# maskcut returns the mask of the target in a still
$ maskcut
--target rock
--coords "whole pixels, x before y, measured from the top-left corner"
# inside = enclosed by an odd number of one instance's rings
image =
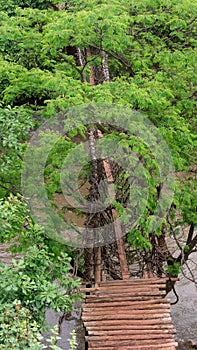
[[[191,347],[193,349],[197,349],[197,340],[190,339],[186,341],[185,344],[187,346]]]

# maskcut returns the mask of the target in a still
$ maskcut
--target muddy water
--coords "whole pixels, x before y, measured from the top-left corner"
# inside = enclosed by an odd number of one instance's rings
[[[70,349],[69,341],[71,338],[71,334],[72,330],[76,330],[77,344],[77,350],[85,350],[85,344],[84,340],[85,336],[85,332],[80,316],[81,316],[81,312],[80,305],[78,305],[72,313],[71,316],[62,323],[62,327],[61,338],[57,343],[58,346],[63,349],[68,350]],[[58,324],[59,314],[58,314],[52,311],[54,310],[49,310],[46,315],[47,322],[53,327],[53,326]]]
[[[176,283],[176,290],[179,296],[179,302],[171,307],[172,313],[172,318],[177,331],[177,340],[181,343],[189,339],[193,340],[197,342],[197,291],[195,285],[189,281],[181,273],[180,281]],[[67,350],[69,349],[69,339],[71,338],[70,334],[73,329],[75,329],[77,334],[77,344],[78,342],[77,350],[85,350],[84,337],[84,331],[82,323],[80,319],[80,306],[77,306],[69,319],[65,320],[62,325],[62,329],[61,340],[57,343],[62,349]],[[11,263],[11,255],[4,249],[8,246],[4,245],[5,246],[0,246],[0,259],[5,263]],[[47,313],[46,317],[48,322],[53,326],[58,323],[59,315],[50,310]],[[197,267],[195,263],[197,263],[197,253],[192,255],[193,264],[190,260],[190,265],[192,273],[197,277]],[[173,303],[176,299],[172,291],[168,296]],[[180,349],[188,350],[192,348],[184,346],[182,348],[180,345]],[[190,277],[188,272],[184,272]]]
[[[171,313],[174,324],[177,332],[176,336],[181,346],[185,341],[192,340],[197,344],[197,286],[186,278],[181,273],[180,277],[180,281],[176,283],[175,288],[179,296],[179,300],[177,304],[171,306]],[[186,269],[183,271],[186,276],[190,278],[195,277],[197,281],[197,265],[196,267],[197,259],[197,252],[190,257],[194,261],[189,263],[189,267],[191,268],[192,276],[190,274]],[[168,295],[172,302],[176,300],[173,292],[170,292]],[[187,348],[184,346],[179,349],[190,349],[190,347]]]

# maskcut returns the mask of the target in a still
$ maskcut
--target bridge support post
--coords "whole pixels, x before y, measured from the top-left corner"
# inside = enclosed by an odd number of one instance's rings
[[[98,287],[99,286],[101,281],[102,267],[102,262],[101,251],[101,247],[98,247],[94,249],[96,250],[95,253],[95,287]]]

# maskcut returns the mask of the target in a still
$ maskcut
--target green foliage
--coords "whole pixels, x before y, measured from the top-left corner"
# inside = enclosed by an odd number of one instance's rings
[[[173,277],[177,277],[179,275],[180,271],[180,263],[176,262],[171,265],[168,265],[166,269],[166,271],[169,275]]]
[[[79,280],[76,280],[69,276],[70,267],[69,263],[70,259],[66,253],[61,253],[57,258],[53,254],[48,252],[47,247],[43,245],[43,247],[38,248],[35,246],[28,249],[26,255],[19,260],[13,260],[11,267],[5,264],[0,266],[1,278],[0,276],[1,286],[1,293],[0,302],[1,304],[14,302],[16,300],[20,300],[22,306],[28,309],[34,320],[38,322],[39,327],[43,327],[45,324],[45,314],[46,310],[52,308],[59,313],[61,310],[71,311],[74,303],[79,295],[73,291],[79,284]],[[61,286],[64,289],[60,289]]]
[[[187,245],[184,246],[184,251],[185,253],[189,252],[189,246]]]
[[[196,181],[195,176],[191,173],[190,178],[188,178],[188,175],[183,172],[179,174],[179,178],[177,182],[177,188],[176,190],[174,202],[177,207],[181,209],[182,214],[181,218],[179,217],[176,221],[174,217],[174,225],[194,224],[195,226],[197,223],[197,196]]]
[[[49,197],[50,197],[56,193],[62,193],[62,191],[60,181],[60,173],[63,163],[64,165],[65,158],[69,153],[75,146],[75,144],[69,141],[62,137],[58,141],[53,148],[48,157],[45,169],[46,187],[47,188]]]
[[[22,152],[21,148],[23,148],[22,144],[26,139],[27,136],[33,127],[34,127],[35,123],[32,119],[32,111],[24,107],[16,107],[12,108],[8,106],[8,107],[4,108],[0,107],[0,118],[1,138],[2,146],[5,150],[5,151],[9,149],[13,149],[17,152]]]
[[[26,204],[22,201],[20,197],[15,197],[11,194],[8,200],[1,199],[0,202],[0,242],[2,243],[11,241],[14,237],[18,236],[23,230],[27,221],[29,218],[28,212]]]
[[[32,118],[32,111],[23,106],[19,107],[14,107],[12,110],[9,106],[4,108],[0,106],[0,132],[1,146],[0,169],[0,197],[3,197],[5,194],[10,192],[15,194],[19,191],[20,187],[20,174],[22,159],[26,138],[29,134],[29,133],[35,125],[35,122]]]
[[[46,103],[45,100],[54,98],[58,96],[64,96],[68,95],[68,98],[73,95],[72,91],[68,91],[72,86],[74,90],[80,89],[81,85],[78,81],[66,76],[65,73],[57,71],[55,75],[54,75],[36,68],[25,72],[20,75],[12,81],[11,80],[11,85],[4,90],[4,102],[11,104],[16,103],[20,104],[24,104],[28,102],[28,101],[32,104],[38,105],[36,104],[42,105]]]
[[[75,302],[80,296],[77,290],[79,283],[79,279],[74,279],[69,275],[70,267],[70,259],[66,253],[60,253],[58,257],[49,252],[47,247],[43,243],[39,248],[34,246],[26,251],[26,255],[19,260],[13,260],[11,267],[6,264],[0,266],[0,280],[1,284],[0,305],[1,316],[0,337],[1,348],[6,350],[11,349],[17,350],[20,349],[29,349],[36,350],[45,348],[41,342],[42,338],[40,332],[46,328],[45,311],[51,308],[58,312],[63,311],[71,311]],[[58,338],[57,330],[53,330],[53,334],[49,340],[51,345],[50,350],[57,350],[60,348],[55,345]],[[75,342],[74,336],[72,337],[73,345]]]
[[[78,289],[80,281],[70,276],[70,261],[71,259],[65,251],[66,247],[61,244],[46,237],[42,229],[32,223],[27,206],[20,196],[16,197],[12,195],[6,200],[1,200],[0,207],[0,242],[12,242],[10,249],[15,252],[26,253],[20,260],[12,260],[12,267],[5,264],[0,264],[0,281],[1,285],[0,302],[0,317],[1,321],[0,332],[0,339],[1,348],[6,350],[11,349],[17,350],[28,349],[36,350],[45,348],[43,344],[40,342],[42,338],[40,332],[46,327],[45,316],[45,311],[51,308],[58,312],[63,311],[71,311],[75,301],[81,297]],[[55,344],[58,338],[56,330],[49,340],[51,345],[50,350],[56,350],[60,349]]]
[[[148,236],[144,237],[144,235],[142,235],[141,230],[137,229],[133,229],[128,235],[128,241],[131,245],[132,247],[140,250],[145,249],[151,249],[151,244],[148,239]]]
[[[105,0],[71,1],[61,2],[50,0],[2,0],[0,4],[0,97],[3,102],[0,108],[0,176],[1,242],[19,239],[19,247],[13,249],[29,253],[19,262],[15,262],[12,269],[6,266],[0,268],[5,277],[1,279],[3,291],[2,303],[14,303],[15,299],[21,302],[21,312],[28,310],[33,319],[40,325],[43,321],[45,309],[49,307],[70,309],[74,300],[69,294],[65,296],[53,282],[57,279],[62,286],[70,291],[75,288],[76,281],[69,277],[69,257],[64,253],[74,254],[60,242],[47,238],[42,229],[33,223],[23,199],[20,195],[20,180],[22,160],[26,145],[34,130],[46,119],[57,113],[62,113],[69,107],[86,103],[111,103],[130,107],[146,114],[155,125],[168,144],[172,154],[177,175],[174,203],[170,211],[172,226],[191,224],[197,224],[196,209],[196,192],[194,178],[182,177],[195,162],[196,140],[196,4],[195,0],[157,0],[131,1]],[[128,240],[134,248],[151,250],[150,235],[154,230],[155,218],[154,212],[157,202],[157,191],[162,182],[155,159],[146,145],[138,138],[130,138],[107,130],[110,139],[115,139],[120,146],[129,148],[140,155],[145,171],[144,175],[149,186],[148,198],[143,213],[135,226],[128,235]],[[60,170],[66,156],[78,144],[72,140],[78,135],[84,136],[83,120],[70,135],[63,136],[49,154],[45,169],[45,180],[47,193],[50,198],[56,193],[61,193],[60,182]],[[102,69],[103,54],[107,57],[111,83],[103,82]],[[121,199],[113,203],[126,224],[130,213],[124,210]],[[95,86],[90,86],[89,80],[91,66],[95,75]],[[134,194],[141,191],[137,186],[132,189],[133,207],[137,206]],[[171,275],[177,275],[179,266],[175,264],[169,267]],[[160,236],[165,218],[154,233]],[[78,48],[84,57],[83,67],[79,62]],[[41,158],[43,149],[39,149],[37,156]],[[90,47],[90,56],[85,55]],[[50,142],[50,134],[45,136]],[[133,158],[128,159],[132,166]],[[140,204],[144,205],[142,196]],[[11,192],[13,196],[6,198]],[[9,290],[11,283],[14,287]]]
[[[20,65],[14,63],[10,63],[7,61],[1,58],[0,61],[0,95],[2,100],[4,95],[3,93],[4,89],[10,85],[11,80],[13,80],[20,74],[25,71],[24,67],[23,67]]]
[[[70,348],[71,346],[70,350],[75,350],[77,345],[76,338],[76,334],[74,329],[71,334],[72,336],[71,340],[69,341],[70,343]]]
[[[17,350],[29,349],[36,350],[43,349],[43,344],[41,344],[39,340],[43,339],[39,333],[37,323],[31,317],[28,308],[22,307],[20,301],[14,299],[13,303],[8,303],[0,304],[0,319],[1,323],[0,330],[0,341],[1,349],[6,350],[12,349]]]
[[[16,300],[12,303],[8,303],[0,304],[0,344],[2,350],[25,350],[29,349],[34,350],[48,349],[53,350],[60,350],[62,349],[55,344],[60,338],[58,334],[58,326],[56,325],[54,329],[50,330],[52,334],[50,338],[45,340],[47,346],[43,344],[43,337],[40,332],[37,322],[32,318],[28,309],[22,306],[20,301]],[[76,336],[74,331],[72,331],[70,343],[71,347],[70,350],[75,350],[76,346]]]
[[[55,4],[59,3],[57,2],[59,1],[51,0],[10,0],[8,1],[2,0],[0,6],[0,10],[8,12],[10,14],[15,14],[15,9],[16,7],[27,8],[34,8],[42,10],[45,9],[51,8],[55,8]]]

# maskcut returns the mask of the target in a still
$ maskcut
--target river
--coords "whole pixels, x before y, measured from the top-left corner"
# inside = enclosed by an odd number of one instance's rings
[[[191,278],[190,274],[186,269],[183,276],[182,272],[179,277],[181,279],[175,284],[175,288],[179,297],[179,300],[177,304],[171,306],[171,313],[172,317],[177,333],[176,335],[180,345],[187,341],[192,339],[197,345],[197,288],[194,283],[190,282],[184,275],[186,275]],[[190,260],[189,265],[191,269],[192,275],[194,275],[197,282],[197,270],[195,262],[197,262],[197,253],[194,253],[191,257],[193,264]],[[168,295],[172,302],[177,299],[172,291]],[[186,346],[180,347],[180,349],[186,350]]]
[[[173,322],[175,326],[177,332],[176,337],[180,344],[179,349],[191,349],[193,348],[180,345],[189,340],[197,341],[197,293],[196,286],[181,274],[180,279],[175,286],[177,293],[179,296],[179,300],[177,304],[171,306],[171,311]],[[70,334],[73,329],[77,330],[76,331],[77,337],[77,344],[78,342],[77,350],[85,350],[84,337],[84,329],[82,323],[80,319],[80,312],[81,314],[80,306],[77,306],[73,312],[69,319],[65,320],[62,325],[62,329],[61,340],[57,343],[62,349],[67,350],[69,349],[69,344]],[[0,259],[5,263],[10,263],[11,259],[11,254],[5,251],[6,245],[0,245]],[[51,310],[49,310],[46,315],[47,320],[52,326],[57,324],[59,315],[55,313]],[[192,272],[196,277],[197,281],[197,270],[195,262],[197,262],[197,253],[194,253],[191,257],[193,261],[193,264],[190,260],[190,267]],[[172,291],[168,295],[172,302],[176,299]],[[190,274],[185,271],[184,273]]]

